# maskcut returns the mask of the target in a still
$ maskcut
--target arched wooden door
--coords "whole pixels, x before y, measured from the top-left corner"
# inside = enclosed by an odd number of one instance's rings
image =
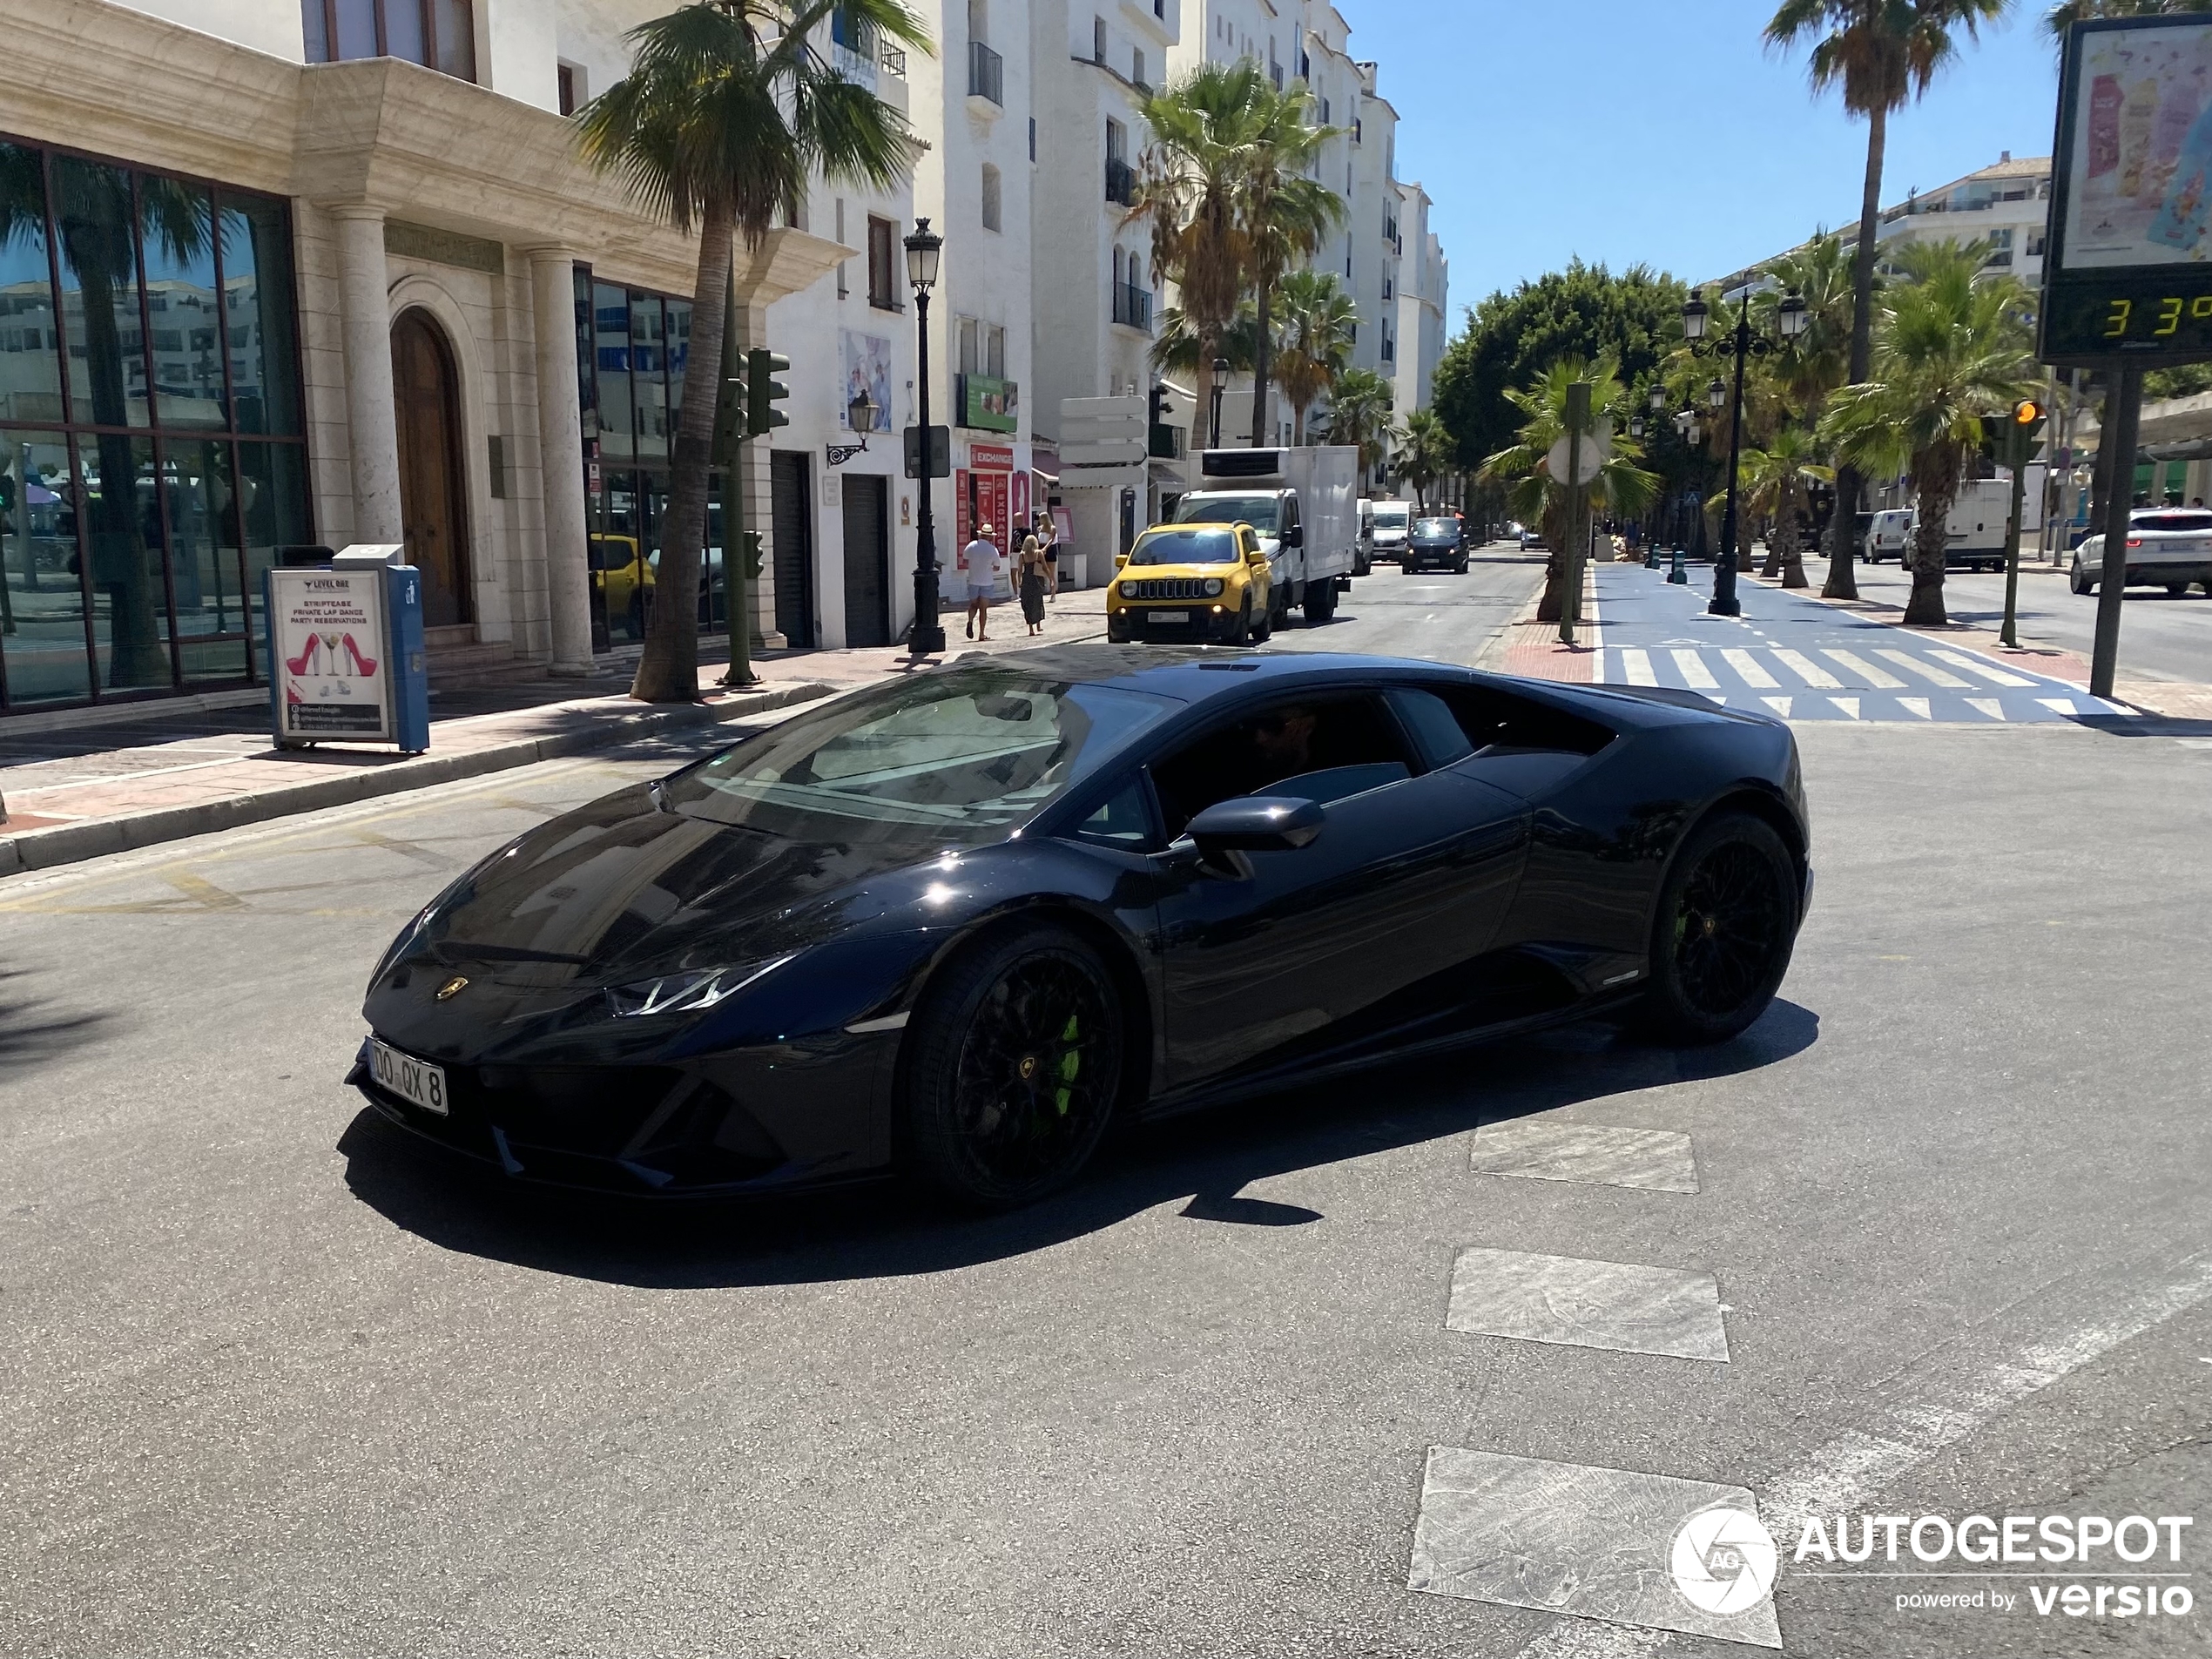
[[[458,377],[451,351],[439,326],[419,307],[404,311],[393,326],[392,346],[403,533],[408,562],[421,570],[426,625],[436,627],[470,624],[473,616]]]

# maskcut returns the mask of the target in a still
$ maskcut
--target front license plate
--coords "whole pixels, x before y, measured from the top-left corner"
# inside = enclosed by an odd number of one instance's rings
[[[1190,620],[1189,612],[1179,610],[1155,610],[1149,613],[1150,623],[1184,624]]]
[[[405,1054],[372,1037],[371,1042],[372,1076],[379,1086],[421,1109],[440,1115],[449,1115],[449,1100],[445,1073],[442,1068]]]

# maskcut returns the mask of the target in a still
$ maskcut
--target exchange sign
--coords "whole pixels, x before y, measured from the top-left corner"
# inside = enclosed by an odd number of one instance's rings
[[[2039,354],[2045,362],[2081,368],[2148,367],[2212,359],[2212,18],[2154,17],[2077,24],[2068,34],[2062,64]]]

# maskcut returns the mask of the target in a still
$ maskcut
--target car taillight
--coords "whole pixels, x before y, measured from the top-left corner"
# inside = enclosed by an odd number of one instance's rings
[[[2142,543],[2140,538],[2131,538],[2128,539],[2126,545],[2130,548],[2140,547]]]

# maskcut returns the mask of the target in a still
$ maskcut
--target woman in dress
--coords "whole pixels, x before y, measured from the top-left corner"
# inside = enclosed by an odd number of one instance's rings
[[[1036,529],[1043,545],[1048,599],[1057,599],[1059,546],[1056,525],[1049,511],[1040,511],[1036,516]]]
[[[1024,537],[1021,549],[1018,574],[1018,592],[1030,636],[1041,634],[1045,617],[1045,601],[1047,584],[1047,566],[1045,556],[1035,536],[1032,534]]]

